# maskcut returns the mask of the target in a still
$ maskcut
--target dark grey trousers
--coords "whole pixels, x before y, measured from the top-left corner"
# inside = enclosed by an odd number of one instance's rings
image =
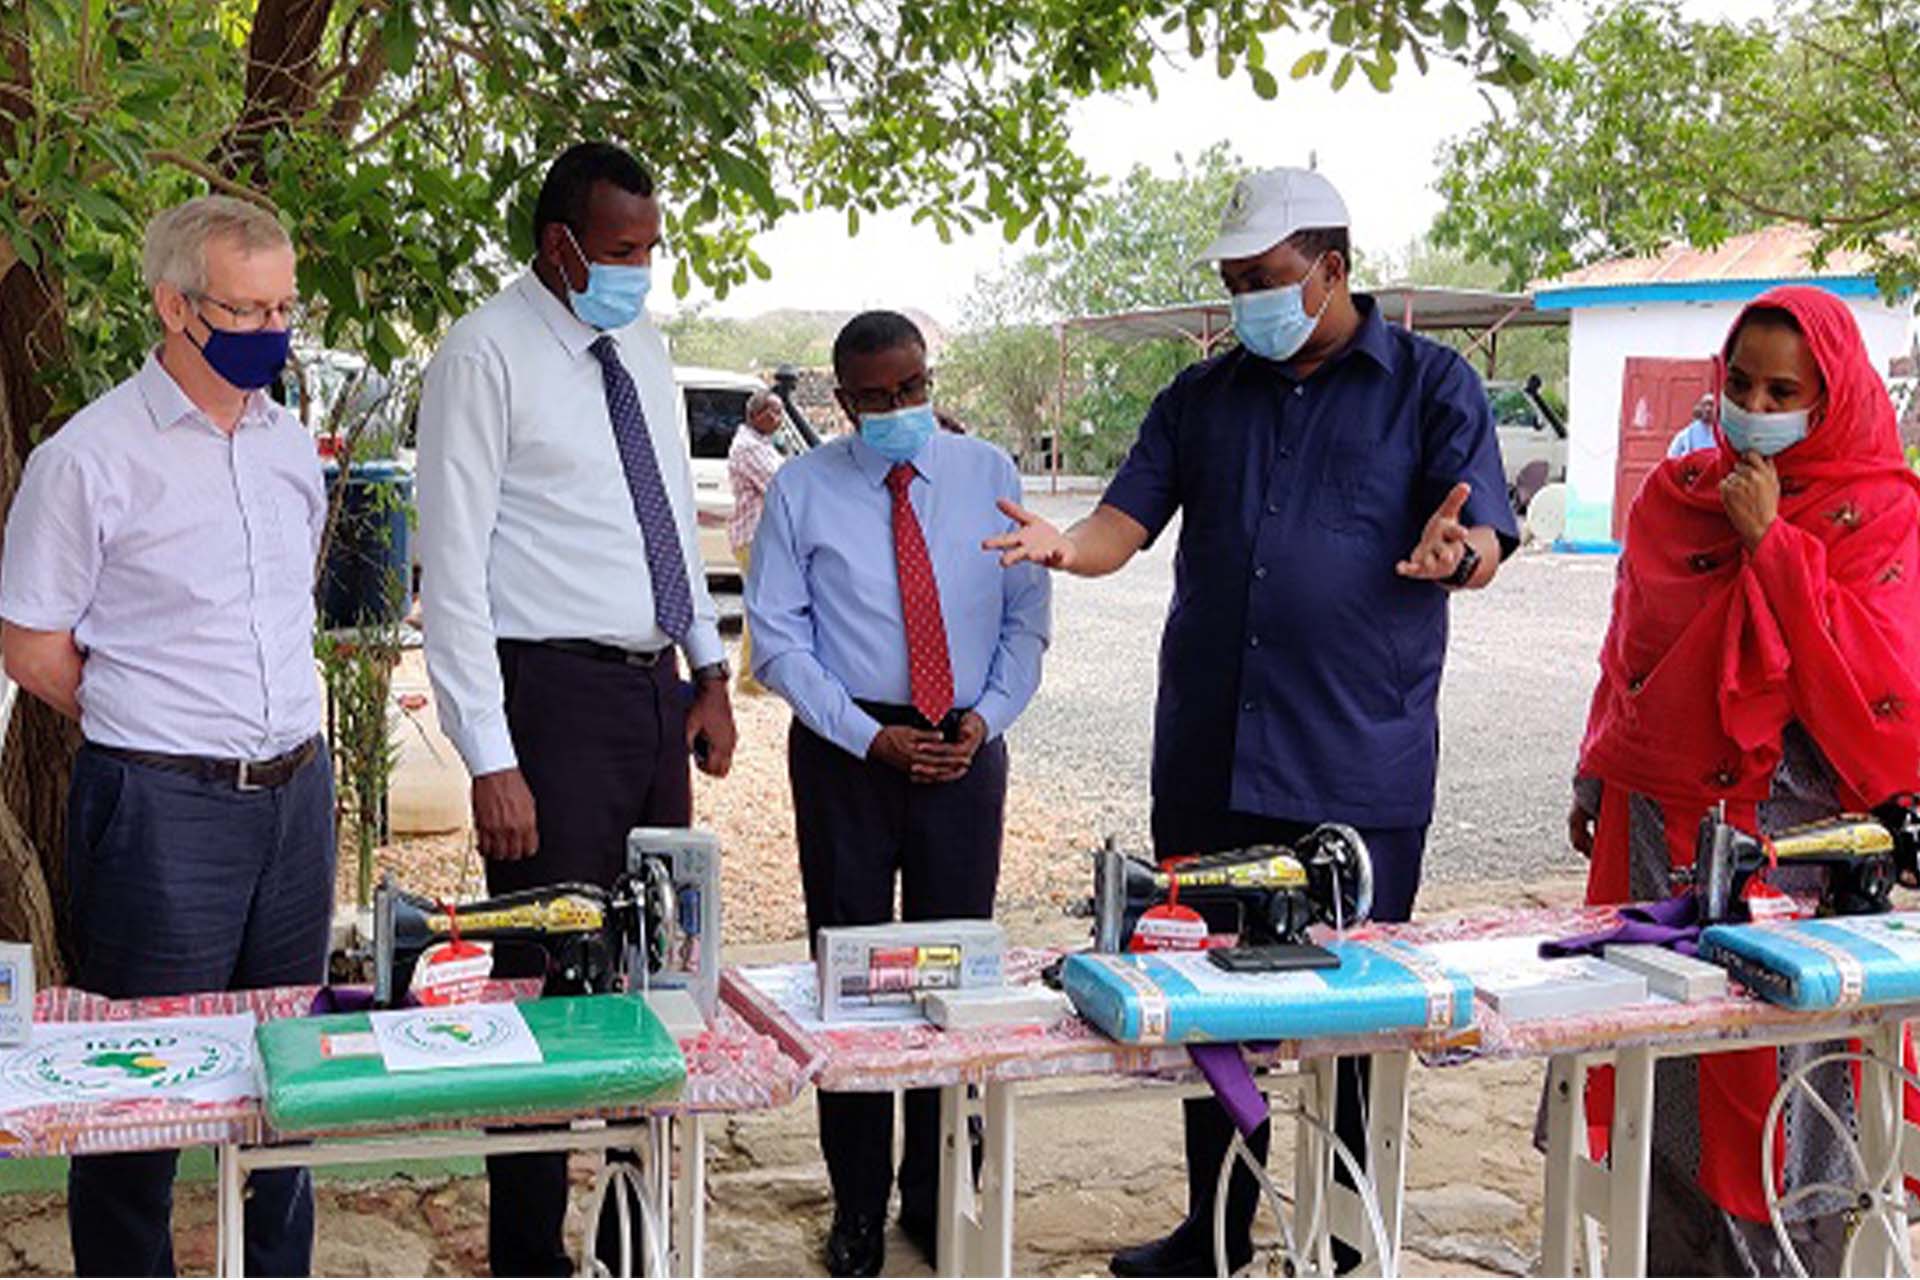
[[[67,849],[80,987],[116,999],[323,982],[333,895],[335,851],[331,765],[324,747],[284,786],[254,793],[120,760],[87,745],[78,755],[69,795]],[[169,1276],[175,1273],[170,1222],[177,1150],[74,1158],[69,1176],[69,1218],[76,1273],[88,1275]],[[246,1270],[264,1276],[304,1276],[311,1272],[313,1201],[309,1174],[301,1170],[262,1171],[249,1177],[246,1204]]]

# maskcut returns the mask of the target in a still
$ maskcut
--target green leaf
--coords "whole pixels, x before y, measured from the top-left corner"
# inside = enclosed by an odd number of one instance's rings
[[[1256,94],[1264,100],[1273,100],[1278,94],[1278,85],[1273,75],[1263,67],[1249,66],[1249,76]]]
[[[1326,51],[1322,49],[1315,49],[1304,54],[1294,62],[1290,70],[1290,77],[1295,80],[1301,80],[1324,69],[1327,59]]]
[[[1443,37],[1448,48],[1457,49],[1465,44],[1468,36],[1469,18],[1464,9],[1458,3],[1449,3],[1441,13],[1441,26]]]
[[[1355,65],[1355,56],[1350,52],[1343,55],[1338,63],[1331,79],[1331,87],[1336,91],[1344,87],[1351,75]]]
[[[382,51],[389,68],[397,75],[404,76],[411,72],[416,58],[421,35],[411,0],[395,0],[385,17],[380,30]]]
[[[1348,47],[1353,41],[1355,20],[1352,8],[1343,8],[1334,17],[1331,25],[1330,36],[1334,44]]]

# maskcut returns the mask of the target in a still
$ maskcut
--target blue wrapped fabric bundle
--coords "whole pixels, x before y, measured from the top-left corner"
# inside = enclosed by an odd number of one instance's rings
[[[1473,1015],[1473,981],[1408,943],[1377,939],[1334,942],[1327,946],[1341,961],[1337,968],[1275,973],[1227,973],[1213,964],[1204,952],[1078,953],[1069,956],[1062,972],[1065,990],[1080,1014],[1115,1040],[1140,1044],[1290,1040],[1416,1029],[1447,1032],[1467,1025]]]
[[[1771,1002],[1795,1009],[1827,1009],[1920,1001],[1920,913],[1902,913],[1714,926],[1702,932],[1698,950],[1702,958],[1725,967],[1736,980]]]

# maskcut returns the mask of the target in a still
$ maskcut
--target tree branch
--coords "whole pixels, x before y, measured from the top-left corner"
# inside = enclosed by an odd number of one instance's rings
[[[277,206],[269,197],[222,173],[210,164],[179,152],[166,149],[157,149],[146,152],[147,160],[157,164],[170,164],[188,171],[203,179],[215,190],[246,200],[270,212],[278,212]]]

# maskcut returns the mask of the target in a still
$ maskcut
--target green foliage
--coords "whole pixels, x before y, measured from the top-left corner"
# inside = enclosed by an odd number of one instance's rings
[[[819,367],[830,363],[832,341],[844,317],[826,312],[778,311],[744,319],[716,316],[701,308],[687,309],[663,324],[676,363],[747,372],[772,369],[784,363],[802,367]]]
[[[941,399],[1036,467],[1044,464],[1035,447],[1046,430],[1063,421],[1063,467],[1080,470],[1107,471],[1124,455],[1154,394],[1199,351],[1184,339],[1127,344],[1075,336],[1068,346],[1067,403],[1059,404],[1060,352],[1053,324],[1060,319],[1184,304],[1219,297],[1219,281],[1194,261],[1216,232],[1221,208],[1246,165],[1224,144],[1216,143],[1166,177],[1138,165],[1113,188],[1096,193],[1087,203],[1083,231],[1076,241],[1048,243],[978,282],[964,309],[962,329],[942,363]]]
[[[1570,55],[1541,58],[1539,77],[1516,94],[1512,109],[1446,145],[1439,187],[1449,202],[1434,231],[1436,240],[1502,266],[1514,286],[1617,254],[1649,252],[1677,239],[1708,248],[1746,229],[1775,222],[1799,223],[1817,233],[1816,258],[1845,248],[1868,251],[1889,295],[1920,280],[1920,10],[1900,0],[1787,0],[1771,23],[1699,22],[1667,0],[1628,0],[1600,11]]]
[[[697,278],[719,294],[770,269],[753,250],[754,236],[793,209],[841,208],[854,228],[864,214],[902,208],[946,237],[991,224],[1043,244],[1084,239],[1092,180],[1067,143],[1066,106],[1089,93],[1149,88],[1164,35],[1271,96],[1265,41],[1278,35],[1323,55],[1293,74],[1361,72],[1382,88],[1400,68],[1439,55],[1471,65],[1492,84],[1524,83],[1535,63],[1509,22],[1528,0],[936,0],[901,6],[766,0],[336,0],[300,8],[325,19],[308,42],[294,24],[260,22],[274,0],[155,0],[134,6],[94,0],[40,0],[3,11],[0,34],[23,43],[31,86],[7,112],[21,127],[0,135],[0,231],[21,259],[69,291],[70,352],[33,370],[58,386],[53,422],[135,366],[149,333],[136,271],[140,227],[154,211],[208,185],[274,206],[293,231],[320,341],[361,352],[381,370],[435,337],[530,249],[531,200],[546,162],[567,144],[587,136],[620,139],[648,159],[667,197],[667,271],[680,294]]]

